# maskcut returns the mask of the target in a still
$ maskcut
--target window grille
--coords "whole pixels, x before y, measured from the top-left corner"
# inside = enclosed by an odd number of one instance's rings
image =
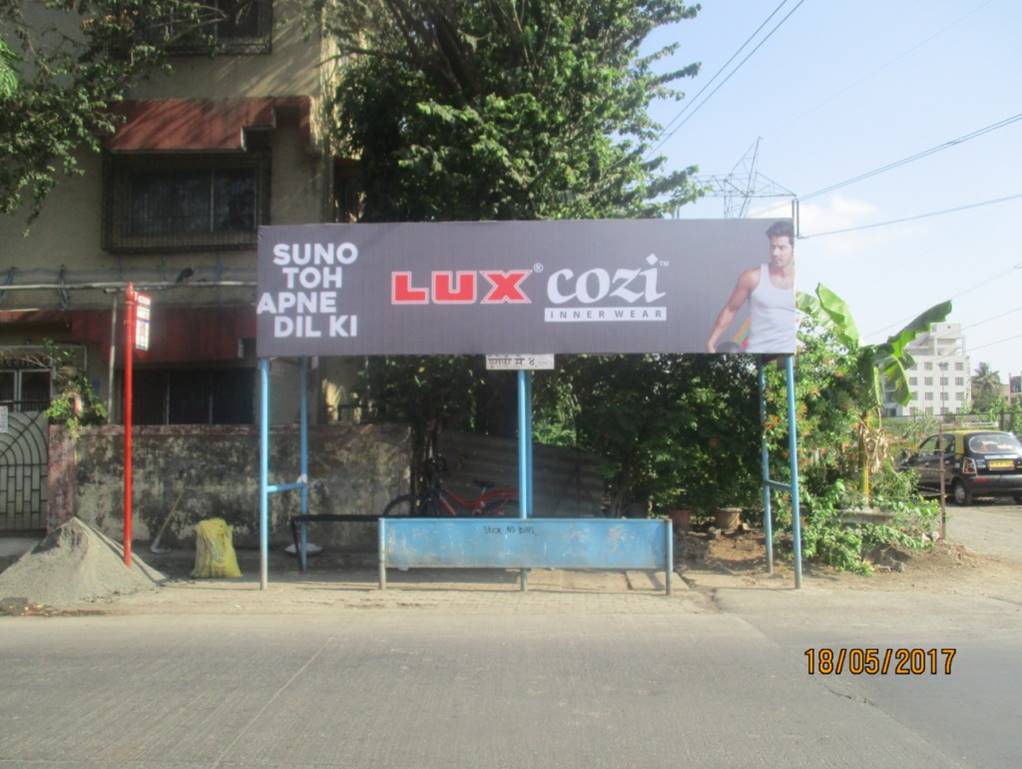
[[[253,248],[256,244],[258,226],[269,222],[269,156],[265,153],[249,153],[245,155],[196,156],[164,155],[107,156],[104,173],[105,203],[104,247],[111,252],[139,252]]]

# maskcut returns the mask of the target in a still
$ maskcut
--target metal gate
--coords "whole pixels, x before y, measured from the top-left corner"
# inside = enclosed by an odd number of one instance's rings
[[[45,529],[47,476],[48,466],[47,418],[42,411],[16,411],[12,409],[8,414],[6,432],[0,432],[0,531],[16,531]]]

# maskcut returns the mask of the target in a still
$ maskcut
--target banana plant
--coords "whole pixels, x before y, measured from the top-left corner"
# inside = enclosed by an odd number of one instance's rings
[[[924,311],[883,343],[863,345],[859,332],[847,304],[834,292],[822,284],[818,284],[815,296],[803,293],[799,293],[798,304],[800,310],[826,325],[854,358],[863,397],[857,428],[861,489],[868,506],[871,498],[871,476],[880,469],[886,452],[887,443],[881,427],[885,383],[893,388],[892,397],[900,404],[907,405],[911,398],[906,370],[914,367],[915,363],[907,348],[918,335],[929,331],[932,324],[944,321],[952,311],[951,301],[944,301]]]

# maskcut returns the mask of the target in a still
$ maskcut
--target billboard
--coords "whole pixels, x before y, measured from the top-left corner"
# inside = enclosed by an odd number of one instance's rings
[[[694,353],[742,351],[769,354],[795,352],[794,240],[790,220],[730,219],[726,220],[626,220],[451,223],[334,224],[260,227],[258,252],[257,349],[259,356],[552,353]]]

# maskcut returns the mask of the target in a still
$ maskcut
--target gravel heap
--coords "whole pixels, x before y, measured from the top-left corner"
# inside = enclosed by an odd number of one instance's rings
[[[31,550],[0,574],[0,598],[22,598],[34,603],[58,607],[156,588],[167,578],[133,554],[133,566],[129,569],[123,564],[123,547],[75,517],[56,529]]]

